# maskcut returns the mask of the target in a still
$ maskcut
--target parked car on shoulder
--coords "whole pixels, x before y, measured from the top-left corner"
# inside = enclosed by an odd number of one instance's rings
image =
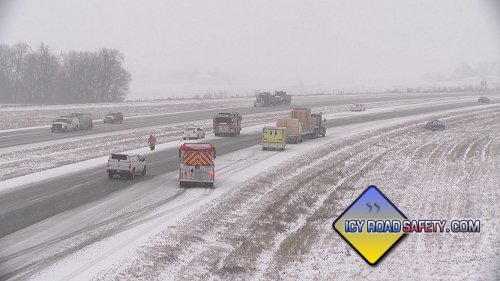
[[[182,134],[182,138],[185,140],[188,139],[198,139],[205,138],[205,134],[203,130],[201,128],[197,127],[189,127],[184,130]]]
[[[364,105],[362,104],[353,104],[352,106],[351,104],[350,111],[352,112],[356,112],[365,111],[366,109]]]
[[[445,125],[441,122],[439,120],[435,119],[435,120],[430,121],[426,123],[425,127],[426,129],[430,129],[432,131],[441,131],[445,130]]]
[[[121,177],[126,177],[131,179],[135,179],[135,175],[139,175],[145,176],[147,167],[145,158],[143,156],[136,154],[111,154],[109,157],[107,167],[107,172],[110,179],[113,179],[115,175],[119,175]]]
[[[478,102],[481,103],[489,103],[490,101],[491,100],[487,97],[483,97],[485,96],[478,98]]]
[[[123,114],[120,112],[111,112],[106,114],[103,120],[103,123],[122,123],[123,121]]]

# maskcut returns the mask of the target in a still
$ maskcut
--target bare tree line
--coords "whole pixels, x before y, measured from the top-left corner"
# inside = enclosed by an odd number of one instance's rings
[[[122,101],[129,91],[130,73],[123,68],[124,57],[118,50],[103,48],[95,52],[70,51],[66,53],[57,54],[52,52],[48,46],[42,43],[35,51],[29,46],[23,43],[19,43],[13,46],[0,45],[0,103],[26,103],[49,104],[92,102],[99,102]]]

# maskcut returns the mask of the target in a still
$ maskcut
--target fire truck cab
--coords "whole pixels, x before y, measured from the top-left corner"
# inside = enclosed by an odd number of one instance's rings
[[[179,149],[179,163],[180,161],[179,176],[180,186],[183,187],[191,185],[207,185],[211,187],[214,187],[215,171],[214,159],[216,158],[216,147],[209,143],[181,143]]]

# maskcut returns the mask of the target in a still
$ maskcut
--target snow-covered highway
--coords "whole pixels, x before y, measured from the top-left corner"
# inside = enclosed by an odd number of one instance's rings
[[[327,200],[338,200],[332,205],[345,204],[349,200],[331,192],[348,188],[358,191],[367,185],[360,175],[383,173],[388,170],[377,170],[375,162],[389,154],[397,155],[402,151],[413,151],[418,154],[428,147],[413,138],[422,137],[421,126],[424,121],[435,116],[445,118],[452,127],[451,133],[437,135],[424,134],[433,144],[443,137],[452,138],[456,132],[466,137],[472,130],[459,120],[467,120],[477,128],[469,137],[471,148],[456,157],[462,161],[469,161],[478,155],[486,161],[497,142],[496,135],[487,135],[485,130],[499,124],[499,106],[494,99],[492,105],[482,106],[473,101],[444,101],[431,104],[424,102],[398,108],[393,104],[380,107],[373,112],[328,114],[327,137],[289,146],[285,152],[262,151],[258,145],[261,125],[257,125],[235,138],[217,138],[210,136],[206,139],[217,146],[216,173],[216,189],[197,188],[180,189],[177,180],[177,142],[165,143],[159,151],[148,155],[148,174],[144,179],[110,181],[105,175],[105,161],[101,166],[17,186],[13,185],[4,190],[0,189],[0,279],[34,277],[43,280],[104,278],[111,279],[119,274],[126,279],[183,279],[232,278],[253,279],[289,277],[294,278],[312,278],[316,272],[290,272],[284,269],[289,262],[281,257],[288,239],[303,239],[293,237],[308,225],[306,218],[333,204],[326,204]],[[333,163],[345,166],[341,173],[329,179],[338,182],[328,191],[327,167]],[[316,239],[333,239],[324,230],[311,234]],[[246,262],[241,259],[250,246],[258,249]],[[263,235],[259,246],[255,240],[245,240],[249,233]],[[310,197],[312,202],[303,202],[309,208],[289,205]],[[383,186],[392,181],[394,187],[400,184],[396,179],[387,179],[379,183]],[[473,152],[479,140],[489,147]],[[156,243],[167,248],[166,252],[150,248]],[[313,254],[314,244],[306,247],[304,255]],[[260,225],[257,219],[264,216],[269,225]],[[165,257],[172,265],[156,260],[158,256]],[[153,269],[148,267],[149,262],[162,265]],[[327,225],[330,218],[317,218]],[[140,273],[143,268],[150,268],[145,275]],[[285,210],[291,217],[275,210]],[[280,218],[289,223],[273,221]],[[276,230],[280,235],[270,238]],[[277,219],[271,216],[272,212],[278,214]],[[191,265],[195,266],[193,271],[187,270]],[[244,241],[232,243],[233,239]]]

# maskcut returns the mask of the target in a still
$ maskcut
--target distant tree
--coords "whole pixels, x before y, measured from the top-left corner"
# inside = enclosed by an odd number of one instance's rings
[[[13,59],[13,53],[11,48],[5,45],[0,45],[0,102],[14,102],[15,97],[13,95],[14,91],[13,74],[14,70]]]
[[[26,97],[22,100],[23,102],[46,103],[50,103],[57,102],[57,97],[55,92],[56,86],[56,79],[60,66],[59,62],[61,55],[57,56],[51,53],[49,47],[42,43],[41,44],[36,51],[31,50],[31,52],[27,54],[24,61],[23,80],[23,86],[25,87]]]
[[[29,47],[25,44],[19,43],[11,47],[4,45],[0,45],[0,101],[9,103],[22,101],[25,97],[25,88],[23,83],[25,68],[25,62],[28,52]]]
[[[103,48],[98,51],[97,58],[98,66],[97,71],[98,71],[97,75],[98,79],[97,82],[99,94],[98,97],[98,101],[120,101],[124,99],[129,90],[129,83],[131,79],[131,75],[123,67],[124,56],[117,50]]]
[[[60,103],[120,101],[124,99],[129,90],[131,74],[123,68],[124,56],[114,49],[101,49],[97,52],[83,52],[71,51],[67,53],[53,54],[48,46],[43,43],[35,50],[31,49],[28,45],[20,43],[11,47],[4,45],[0,45],[0,102],[13,103],[11,102],[23,103],[27,102],[34,103]]]

